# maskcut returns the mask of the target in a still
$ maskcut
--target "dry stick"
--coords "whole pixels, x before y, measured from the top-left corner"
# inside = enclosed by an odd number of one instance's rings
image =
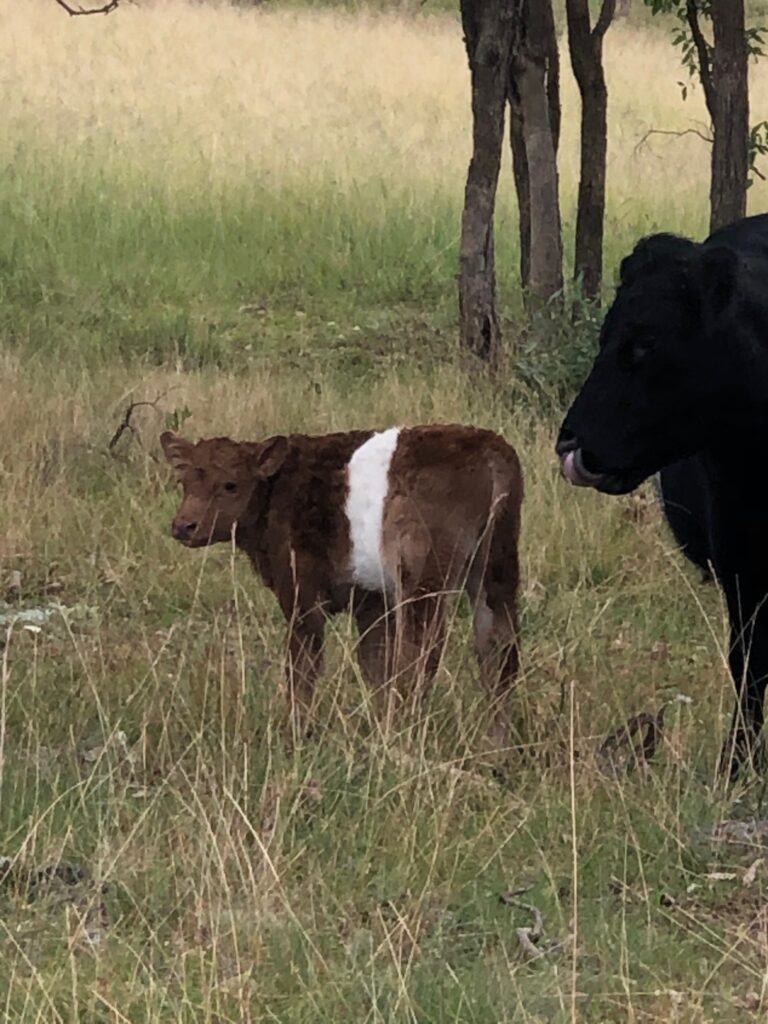
[[[711,145],[714,140],[697,128],[692,127],[682,130],[669,130],[654,128],[648,130],[639,141],[634,148],[634,153],[637,154],[652,135],[661,135],[672,136],[678,138],[691,134],[695,135],[704,141]]]
[[[523,927],[516,929],[518,940],[532,959],[538,959],[545,955],[547,950],[536,945],[543,933],[543,920],[541,912],[535,905],[515,901],[516,905],[532,913],[534,918],[534,926]]]
[[[71,16],[84,16],[100,14],[108,14],[116,10],[119,6],[120,0],[110,0],[99,8],[85,9],[81,7],[75,8],[71,7],[65,0],[55,0],[55,2],[67,12]]]
[[[631,749],[636,763],[647,763],[651,761],[663,736],[664,718],[667,706],[665,703],[656,715],[645,712],[633,716],[617,730],[606,737],[600,746],[598,752],[599,756],[606,758],[612,753],[616,752],[622,746],[626,745]],[[633,737],[645,728],[646,730],[642,736],[642,745],[640,750],[634,749],[632,741]]]
[[[506,905],[516,907],[528,912],[533,916],[534,922],[532,926],[521,927],[516,929],[518,940],[525,951],[532,960],[536,960],[561,949],[565,944],[566,940],[538,945],[543,935],[543,916],[537,906],[522,901],[517,897],[527,891],[529,886],[503,892],[500,896],[500,901]]]
[[[150,407],[156,409],[161,400],[167,396],[175,388],[168,388],[153,400],[144,400],[131,402],[127,408],[111,439],[108,444],[107,449],[112,454],[118,442],[124,433],[128,431],[141,442],[139,435],[131,420],[134,412],[137,408],[144,407]]]

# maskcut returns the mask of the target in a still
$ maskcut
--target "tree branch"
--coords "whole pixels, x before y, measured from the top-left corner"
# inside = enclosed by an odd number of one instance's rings
[[[108,453],[113,454],[117,445],[124,433],[128,432],[141,443],[140,435],[132,421],[132,417],[135,410],[142,407],[148,407],[157,411],[159,403],[172,391],[178,386],[172,386],[161,393],[153,400],[132,401],[126,409],[123,416],[107,446]],[[152,460],[157,461],[153,455],[149,453]]]
[[[710,48],[701,29],[698,18],[698,9],[696,0],[686,0],[686,14],[695,46],[698,54],[700,76],[710,117],[714,117],[715,97],[712,79],[710,60]]]
[[[616,6],[616,0],[603,0],[599,16],[591,34],[593,41],[598,42],[602,40],[614,17]]]
[[[83,16],[101,14],[108,14],[116,10],[119,6],[120,0],[109,0],[100,7],[97,8],[85,9],[81,7],[74,8],[64,0],[56,0],[54,1],[71,16]]]
[[[690,127],[682,130],[649,129],[642,137],[636,145],[634,149],[635,154],[638,154],[649,138],[653,135],[665,135],[679,138],[691,134],[695,135],[712,146],[714,140],[695,127]]]

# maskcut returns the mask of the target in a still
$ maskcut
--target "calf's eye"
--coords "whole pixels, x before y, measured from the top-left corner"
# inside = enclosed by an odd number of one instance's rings
[[[237,488],[236,483],[232,482],[228,482],[223,485],[226,492],[235,492]]]

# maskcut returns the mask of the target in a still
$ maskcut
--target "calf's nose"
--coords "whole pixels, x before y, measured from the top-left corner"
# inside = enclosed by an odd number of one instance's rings
[[[197,523],[184,520],[174,519],[172,523],[171,532],[174,539],[181,541],[185,541],[190,539],[194,533],[197,527]]]

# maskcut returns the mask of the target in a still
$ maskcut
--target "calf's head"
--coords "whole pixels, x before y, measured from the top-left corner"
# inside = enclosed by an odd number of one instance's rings
[[[627,493],[662,467],[704,449],[718,433],[736,373],[737,353],[725,346],[731,338],[739,264],[737,254],[729,248],[700,245],[675,235],[659,234],[643,239],[622,263],[618,291],[602,325],[599,352],[587,378],[563,422],[556,447],[564,477],[573,484],[592,487],[609,494]]]
[[[198,547],[222,541],[229,541],[238,529],[246,526],[262,514],[269,490],[269,482],[281,469],[287,457],[289,444],[285,436],[277,436],[260,443],[239,443],[226,438],[203,439],[195,444],[171,432],[164,432],[159,439],[167,459],[174,469],[183,491],[181,504],[173,520],[171,531],[174,538],[189,547]]]

